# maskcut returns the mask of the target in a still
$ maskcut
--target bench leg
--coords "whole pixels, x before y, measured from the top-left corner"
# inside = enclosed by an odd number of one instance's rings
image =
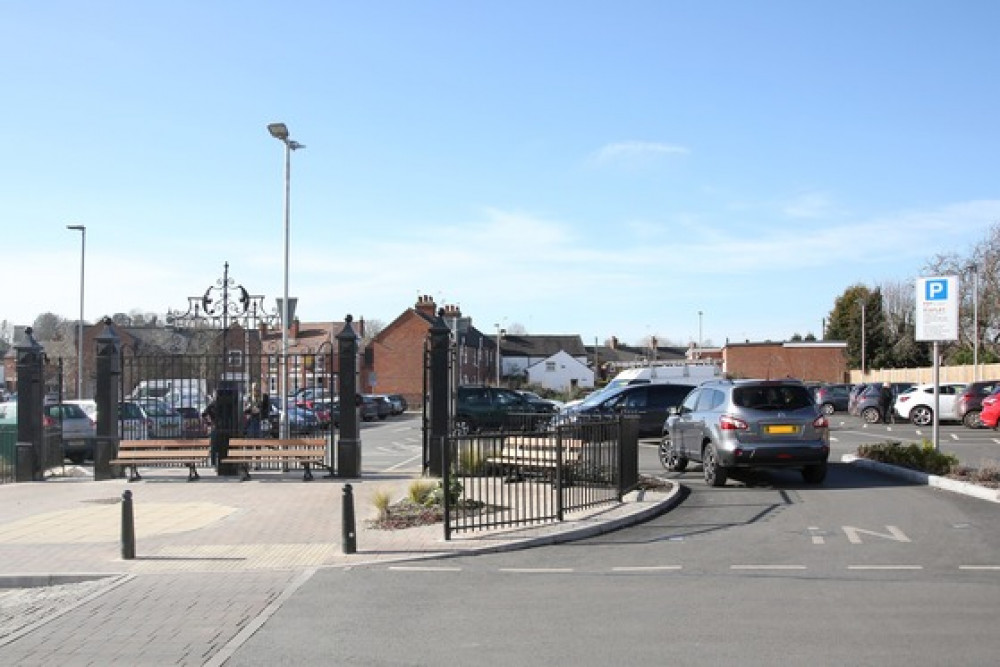
[[[133,465],[129,467],[131,471],[128,478],[128,482],[138,481],[142,479],[137,469],[137,465]]]
[[[189,465],[189,474],[188,481],[197,481],[201,478],[198,473],[194,464]]]
[[[304,472],[303,477],[303,481],[313,481],[313,475],[309,463],[303,463]]]
[[[243,473],[241,477],[241,481],[249,481],[251,478],[249,469],[250,467],[249,463],[245,463],[241,465]]]

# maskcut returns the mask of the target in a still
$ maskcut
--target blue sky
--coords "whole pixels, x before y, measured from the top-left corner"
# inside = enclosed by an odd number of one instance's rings
[[[118,312],[180,309],[220,278],[226,261],[235,281],[275,302],[283,280],[283,147],[266,133],[267,122],[283,121],[306,148],[292,154],[290,288],[302,320],[340,320],[346,313],[389,322],[424,293],[457,305],[486,333],[517,322],[535,334],[580,334],[587,344],[613,336],[633,344],[650,335],[677,343],[704,341],[785,339],[796,333],[818,333],[837,296],[850,284],[912,280],[937,252],[966,252],[1000,220],[997,49],[1000,3],[990,1],[688,2],[471,2],[47,1],[8,0],[0,8],[0,60],[6,92],[0,111],[0,205],[6,282],[0,318],[22,325],[46,310],[74,319],[79,311],[80,236],[65,225],[87,225],[85,319]]]

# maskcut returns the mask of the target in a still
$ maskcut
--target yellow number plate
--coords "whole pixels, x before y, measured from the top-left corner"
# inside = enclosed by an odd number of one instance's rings
[[[765,428],[765,432],[769,434],[794,434],[798,433],[798,426],[792,425],[767,425]]]

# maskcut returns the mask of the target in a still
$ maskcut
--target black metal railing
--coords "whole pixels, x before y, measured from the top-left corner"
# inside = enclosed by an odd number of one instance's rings
[[[0,426],[0,484],[14,482],[16,473],[16,454],[17,432],[16,426],[4,424]]]
[[[445,444],[444,487],[452,492],[445,495],[445,539],[449,539],[452,531],[473,531],[562,521],[567,513],[619,500],[634,482],[630,473],[638,464],[626,460],[637,455],[633,426],[628,418],[606,419],[562,419],[552,414],[541,423],[537,415],[524,415],[524,421],[514,420],[521,427],[490,431],[448,436]],[[631,432],[632,443],[627,442]]]

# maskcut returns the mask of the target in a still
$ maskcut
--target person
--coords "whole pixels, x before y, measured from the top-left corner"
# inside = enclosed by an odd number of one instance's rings
[[[217,462],[218,456],[218,450],[217,427],[218,417],[215,395],[210,395],[208,402],[202,414],[203,420],[207,423],[209,430],[210,454],[210,464],[214,466]]]
[[[260,398],[257,394],[257,385],[253,383],[251,392],[246,401],[244,411],[247,421],[247,436],[253,438],[259,438],[261,434],[261,402]]]
[[[880,411],[882,412],[883,422],[887,424],[894,422],[893,411],[894,395],[890,383],[884,382],[880,391]]]
[[[270,424],[270,416],[272,407],[269,394],[265,392],[262,394],[259,405],[259,412],[260,424],[268,429],[265,435],[269,435],[271,431]]]

